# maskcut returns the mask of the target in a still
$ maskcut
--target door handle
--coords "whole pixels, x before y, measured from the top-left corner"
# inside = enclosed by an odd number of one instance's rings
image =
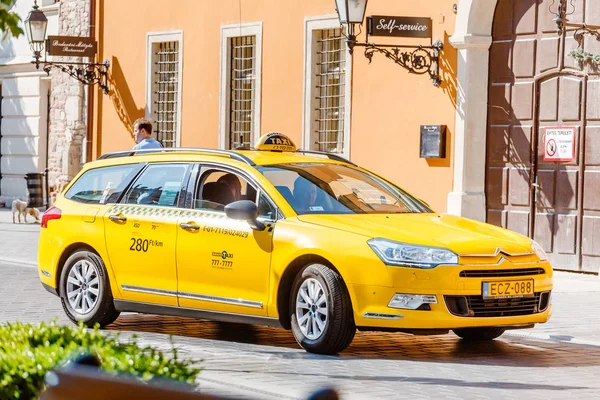
[[[112,215],[108,217],[110,218],[109,219],[114,222],[126,222],[128,218],[116,215]]]
[[[180,227],[186,230],[194,231],[198,231],[200,227],[199,226],[195,224],[182,223],[181,222]]]

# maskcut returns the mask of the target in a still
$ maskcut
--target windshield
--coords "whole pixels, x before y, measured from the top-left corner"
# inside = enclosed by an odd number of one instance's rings
[[[432,212],[428,207],[399,188],[380,178],[375,175],[361,169],[347,165],[334,164],[305,163],[307,164],[287,164],[256,167],[276,188],[298,214],[356,214],[360,213],[375,214],[402,213],[428,213]]]

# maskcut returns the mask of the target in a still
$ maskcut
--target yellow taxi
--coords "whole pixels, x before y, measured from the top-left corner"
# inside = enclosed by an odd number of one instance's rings
[[[209,149],[156,149],[109,153],[86,165],[42,218],[39,248],[39,277],[44,287],[59,297],[70,320],[105,326],[116,320],[121,311],[181,316],[276,326],[292,330],[298,344],[311,353],[335,354],[350,345],[357,329],[440,335],[451,331],[465,340],[492,340],[508,329],[528,328],[547,321],[551,313],[552,268],[542,247],[527,237],[484,223],[434,212],[427,204],[380,176],[333,154],[297,150],[289,138],[277,132],[262,136],[254,148],[230,151]]]

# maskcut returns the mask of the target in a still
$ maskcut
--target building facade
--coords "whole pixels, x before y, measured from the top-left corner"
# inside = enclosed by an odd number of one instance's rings
[[[552,0],[471,0],[426,2],[381,0],[369,2],[366,15],[426,17],[432,20],[432,42],[439,39],[444,45],[439,62],[442,84],[435,88],[426,75],[411,74],[390,59],[376,53],[370,61],[359,46],[350,55],[336,15],[334,0],[261,0],[183,1],[168,5],[152,0],[143,3],[108,0],[95,3],[98,58],[111,61],[109,95],[94,90],[92,156],[133,147],[132,122],[142,116],[153,121],[157,138],[166,146],[233,148],[251,143],[259,136],[271,131],[284,132],[301,148],[337,152],[370,169],[392,179],[436,209],[496,224],[536,238],[549,253],[556,268],[597,272],[600,265],[600,236],[596,198],[595,133],[599,126],[600,92],[597,63],[577,61],[577,54],[600,54],[598,37],[588,33],[578,42],[573,26],[557,34]],[[446,126],[445,158],[420,158],[420,130],[423,125]],[[547,128],[567,127],[574,148],[572,161],[544,157]],[[569,21],[600,26],[600,0],[572,0]],[[431,44],[420,39],[373,37],[369,40],[376,43]],[[357,38],[365,41],[364,31]]]
[[[0,44],[0,81],[2,97],[0,136],[0,200],[8,205],[14,198],[27,199],[25,173],[49,171],[49,183],[51,191],[60,182],[67,182],[76,175],[87,158],[87,89],[79,81],[53,68],[49,74],[43,71],[43,63],[38,70],[32,62],[33,54],[24,34],[17,38],[9,37]],[[93,31],[90,24],[92,3],[88,0],[38,0],[37,4],[48,19],[47,36],[87,36]],[[34,5],[34,1],[18,0],[10,8],[24,21]],[[84,61],[78,58],[46,56],[48,61]]]
[[[448,43],[455,17],[452,1],[418,2],[379,1],[369,5],[368,14],[423,16],[433,18],[433,40],[439,39],[446,44],[441,60],[442,86],[435,88],[427,75],[414,75],[377,53],[370,64],[360,47],[350,56],[340,29],[334,1],[227,0],[223,2],[201,1],[182,1],[165,8],[163,2],[151,0],[143,4],[107,0],[98,3],[98,25],[99,57],[111,61],[111,93],[97,97],[94,119],[94,154],[133,147],[131,128],[133,120],[144,116],[152,120],[163,144],[190,147],[230,148],[249,143],[269,131],[279,131],[288,135],[302,148],[337,152],[390,177],[421,196],[435,208],[445,210],[447,193],[452,189],[452,149],[455,120],[455,86],[456,50]],[[419,128],[427,123],[448,126],[447,158],[426,160],[419,158]],[[408,39],[409,44],[431,42]]]
[[[51,90],[51,78],[31,64],[32,53],[25,34],[15,38],[9,35],[6,39],[0,42],[0,85],[1,89],[0,120],[0,201],[9,204],[14,198],[27,199],[25,173],[44,172],[48,165],[49,101]],[[56,35],[58,28],[58,13],[59,5],[53,0],[37,1],[48,18],[48,33]],[[16,12],[24,21],[33,5],[33,0],[18,0],[11,5],[10,12]]]

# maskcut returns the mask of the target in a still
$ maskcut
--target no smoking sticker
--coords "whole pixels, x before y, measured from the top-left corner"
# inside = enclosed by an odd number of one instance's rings
[[[547,141],[546,148],[546,154],[550,157],[551,157],[555,156],[556,152],[556,142],[554,139],[550,139]]]
[[[544,135],[544,161],[562,162],[574,160],[575,146],[575,137],[576,127],[546,127]]]

